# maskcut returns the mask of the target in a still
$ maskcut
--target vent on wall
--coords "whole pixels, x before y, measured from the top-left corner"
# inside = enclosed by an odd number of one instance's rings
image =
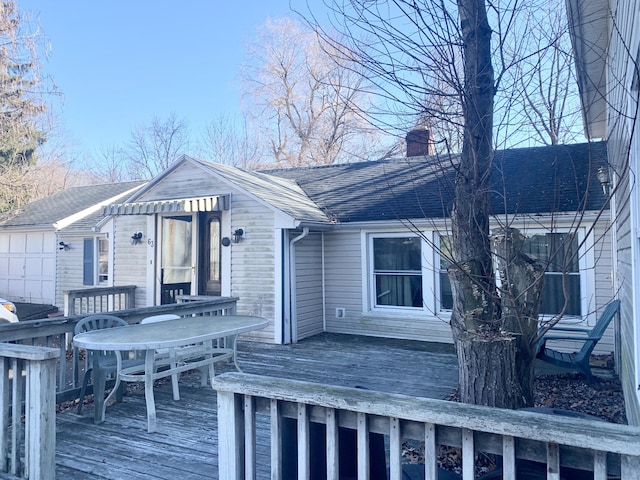
[[[338,318],[345,318],[346,314],[346,312],[345,308],[336,308],[335,313],[335,317]]]

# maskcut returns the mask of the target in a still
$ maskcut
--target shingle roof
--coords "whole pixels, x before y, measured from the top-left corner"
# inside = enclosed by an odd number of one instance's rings
[[[312,201],[335,221],[343,223],[348,222],[446,217],[451,210],[454,192],[455,166],[459,160],[458,155],[449,159],[433,156],[404,158],[316,167],[262,171],[262,173],[295,181]],[[505,213],[534,214],[580,211],[586,206],[586,210],[598,210],[607,202],[595,175],[598,168],[607,164],[606,143],[592,143],[513,149],[496,152],[492,175],[491,209],[493,214]]]
[[[16,210],[3,214],[0,218],[0,226],[4,227],[15,226],[50,226],[77,213],[117,196],[145,183],[141,181],[127,182],[67,188],[50,196],[30,203]],[[101,208],[97,214],[91,214],[93,225],[102,217]]]
[[[329,223],[329,219],[323,211],[294,180],[290,180],[282,176],[270,175],[259,172],[248,172],[231,166],[196,160],[208,168],[236,186],[298,220],[307,222],[324,223]]]

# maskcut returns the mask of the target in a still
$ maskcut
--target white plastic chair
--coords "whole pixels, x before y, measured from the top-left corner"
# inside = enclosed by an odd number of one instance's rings
[[[148,317],[141,320],[141,324],[153,323],[176,319],[180,319],[180,316],[173,314],[161,314]],[[176,401],[180,400],[178,381],[178,373],[176,373],[171,375],[173,398]],[[171,358],[174,354],[174,349],[171,348],[158,350],[156,352],[159,356]],[[172,362],[169,367],[174,369],[177,365],[176,362]]]

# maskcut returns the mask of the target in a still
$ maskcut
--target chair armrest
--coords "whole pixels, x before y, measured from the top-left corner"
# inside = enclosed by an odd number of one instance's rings
[[[545,335],[543,338],[544,341],[551,340],[567,340],[580,341],[582,342],[586,340],[593,340],[598,341],[602,338],[601,337],[581,336],[580,337],[574,336],[563,336],[549,335]]]
[[[557,331],[571,332],[580,333],[589,333],[591,329],[587,329],[579,327],[568,327],[554,326],[549,330],[550,332]]]

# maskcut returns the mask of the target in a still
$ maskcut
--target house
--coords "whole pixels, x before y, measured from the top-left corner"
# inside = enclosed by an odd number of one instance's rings
[[[586,135],[591,139],[607,139],[609,164],[608,170],[613,198],[611,212],[614,239],[613,258],[614,285],[621,303],[619,334],[620,344],[620,374],[623,385],[629,423],[640,425],[640,196],[637,183],[640,164],[640,127],[638,123],[638,110],[640,87],[640,4],[635,0],[568,0],[567,5],[569,25],[575,54]]]
[[[419,156],[297,169],[250,172],[185,156],[124,201],[112,204],[106,210],[113,222],[113,272],[117,285],[135,284],[137,307],[172,302],[177,294],[238,296],[238,313],[260,315],[272,320],[255,338],[276,343],[294,342],[322,331],[446,342],[452,342],[448,322],[452,301],[446,270],[447,262],[438,252],[447,250],[448,222],[457,157]],[[593,324],[600,308],[612,299],[610,241],[607,209],[608,199],[594,173],[607,162],[605,143],[597,143],[497,151],[494,163],[492,209],[496,224],[509,222],[529,235],[528,250],[546,261],[554,250],[564,252],[548,267],[543,315],[554,316],[565,301],[559,284],[564,279],[571,293],[566,321]],[[602,352],[613,352],[613,334],[609,334],[599,345]],[[141,241],[130,241],[137,232]]]
[[[90,285],[110,284],[113,280],[104,269],[109,251],[108,237],[110,224],[106,223],[100,230],[95,229],[97,224],[104,216],[102,207],[132,193],[145,182],[128,182],[126,183],[97,185],[69,188],[0,216],[0,295],[10,300],[63,306],[63,290]]]

